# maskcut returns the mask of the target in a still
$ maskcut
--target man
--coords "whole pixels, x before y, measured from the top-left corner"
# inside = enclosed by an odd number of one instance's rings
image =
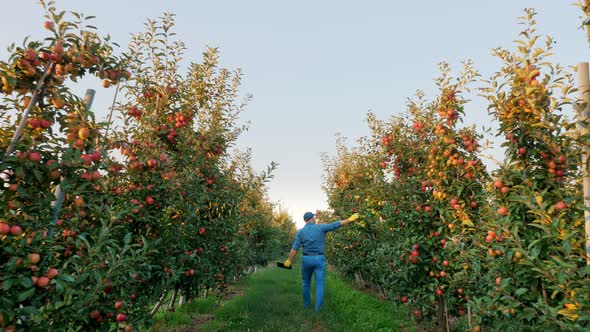
[[[311,277],[314,273],[316,286],[315,308],[316,312],[322,308],[324,300],[324,288],[325,282],[326,260],[324,255],[325,237],[327,232],[335,230],[350,223],[358,219],[359,215],[355,213],[347,219],[327,224],[316,224],[316,216],[310,212],[306,212],[303,217],[306,224],[303,228],[298,231],[288,259],[284,263],[285,267],[289,267],[300,246],[303,248],[302,267],[302,283],[304,308],[310,308],[310,295]]]

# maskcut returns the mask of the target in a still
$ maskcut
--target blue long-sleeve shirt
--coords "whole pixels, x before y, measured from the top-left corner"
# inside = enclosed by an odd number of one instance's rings
[[[303,255],[323,255],[325,246],[325,237],[327,232],[340,228],[340,221],[336,221],[329,224],[320,224],[308,223],[296,233],[295,240],[292,249],[297,251],[301,245],[303,249]]]

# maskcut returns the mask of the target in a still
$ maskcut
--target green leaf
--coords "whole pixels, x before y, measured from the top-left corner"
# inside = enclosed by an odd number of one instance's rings
[[[59,279],[64,281],[70,283],[74,282],[74,277],[70,275],[66,274],[64,275],[59,275]]]
[[[570,254],[572,249],[571,245],[569,241],[562,241],[562,247],[566,254],[568,255]]]
[[[59,302],[55,303],[55,309],[59,309],[67,305],[68,305],[68,303],[63,301],[57,301]]]
[[[537,247],[533,247],[530,252],[530,256],[532,259],[536,259],[539,254],[539,249]]]
[[[143,235],[142,237],[143,249],[146,253],[148,250],[148,246],[149,242],[147,240]]]
[[[535,317],[536,313],[536,310],[533,308],[525,308],[522,312],[520,316],[525,319],[530,321],[531,319]]]
[[[29,288],[33,287],[33,282],[31,278],[27,277],[21,277],[19,280],[20,285],[21,285],[25,288]]]
[[[4,250],[7,254],[14,255],[16,253],[16,249],[14,247],[10,246],[4,246]]]
[[[124,244],[127,245],[131,242],[131,235],[132,235],[131,233],[127,233],[124,238]]]
[[[31,288],[21,293],[17,296],[17,302],[21,302],[33,295],[35,291],[35,288]]]
[[[63,294],[64,288],[65,290],[63,283],[59,280],[57,280],[55,281],[56,289],[57,294]]]
[[[529,290],[526,288],[520,288],[515,291],[515,294],[517,297],[527,292]]]
[[[16,279],[8,279],[3,281],[2,289],[6,291],[10,289],[14,283],[15,283]]]
[[[565,274],[562,272],[558,272],[556,278],[558,283],[561,284],[565,284],[566,282]]]
[[[39,312],[37,308],[33,306],[27,306],[22,309],[22,312],[30,316],[38,313]]]
[[[33,173],[34,175],[37,180],[37,181],[42,182],[43,180],[43,175],[39,170],[35,169],[34,168]]]
[[[465,219],[462,221],[462,225],[470,227],[474,227],[474,225],[469,219]]]

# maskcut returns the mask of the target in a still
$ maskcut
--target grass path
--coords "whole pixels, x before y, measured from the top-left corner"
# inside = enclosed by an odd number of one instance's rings
[[[297,266],[292,270],[288,270],[271,267],[262,270],[247,278],[236,286],[239,294],[219,305],[212,298],[197,301],[183,307],[175,313],[169,313],[158,317],[153,331],[282,331],[414,331],[413,323],[407,321],[403,310],[386,301],[383,301],[354,289],[332,272],[327,273],[325,297],[325,305],[321,312],[317,313],[312,309],[304,309],[302,305],[301,286],[301,273]],[[312,307],[315,290],[312,286]]]

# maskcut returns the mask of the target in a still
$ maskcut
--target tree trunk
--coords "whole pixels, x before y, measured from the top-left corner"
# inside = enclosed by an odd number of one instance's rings
[[[448,330],[447,321],[445,315],[445,303],[443,298],[439,297],[437,300],[438,304],[438,316],[437,314],[438,322],[438,330],[439,332],[443,332]]]
[[[176,309],[174,309],[174,304],[176,300],[176,298],[178,294],[178,288],[175,288],[173,292],[172,297],[168,305],[167,311],[172,312]]]
[[[151,311],[150,314],[151,318],[153,318],[159,309],[160,307],[163,303],[165,298],[168,293],[166,290],[161,296],[160,298],[154,307]]]

